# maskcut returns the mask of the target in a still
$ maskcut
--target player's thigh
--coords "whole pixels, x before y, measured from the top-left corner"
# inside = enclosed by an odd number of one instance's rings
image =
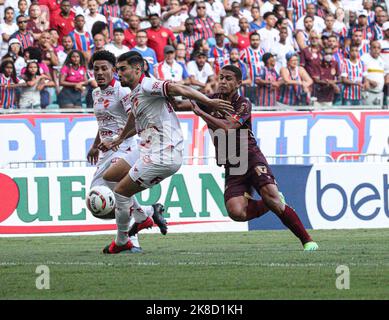
[[[130,197],[146,189],[146,188],[142,186],[131,178],[127,173],[116,185],[114,191],[119,194],[128,197]]]
[[[127,161],[122,158],[120,158],[110,165],[108,169],[104,172],[103,177],[105,180],[113,182],[119,182],[126,175],[127,175],[131,167]]]
[[[240,221],[245,221],[246,213],[247,209],[248,201],[247,197],[243,196],[235,196],[233,197],[228,199],[225,204],[226,206],[227,211],[229,215],[233,220]]]
[[[259,192],[263,200],[268,208],[272,211],[277,214],[282,214],[285,208],[285,206],[282,202],[279,195],[279,191],[277,185],[275,184],[269,183],[267,184],[262,186]]]

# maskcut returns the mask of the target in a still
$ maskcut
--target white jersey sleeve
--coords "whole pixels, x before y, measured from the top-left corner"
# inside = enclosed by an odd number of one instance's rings
[[[143,93],[147,96],[149,96],[168,97],[168,93],[167,88],[170,82],[171,81],[166,81],[158,80],[154,78],[145,78],[143,82],[142,83],[142,87]]]
[[[125,87],[121,87],[118,93],[118,99],[121,104],[126,112],[127,113],[129,113],[131,110],[130,95],[131,91],[129,88]]]

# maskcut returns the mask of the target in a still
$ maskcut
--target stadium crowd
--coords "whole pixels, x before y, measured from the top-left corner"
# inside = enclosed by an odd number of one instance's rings
[[[107,49],[117,57],[128,50],[138,51],[145,58],[145,67],[152,76],[189,85],[205,93],[213,93],[217,87],[218,71],[226,64],[237,65],[243,72],[242,94],[249,98],[254,105],[263,107],[287,105],[291,106],[374,105],[385,109],[388,105],[389,71],[389,36],[388,1],[372,0],[263,0],[107,0],[0,0],[0,58],[0,108],[70,108],[93,107],[92,90],[97,87],[90,61],[93,52]]]

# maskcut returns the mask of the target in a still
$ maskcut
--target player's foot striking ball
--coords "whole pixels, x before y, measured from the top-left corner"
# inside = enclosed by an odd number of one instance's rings
[[[207,106],[191,102],[193,112],[201,117],[207,124],[216,149],[217,164],[225,166],[225,190],[224,195],[226,207],[230,217],[236,221],[247,221],[261,216],[270,210],[275,213],[285,226],[291,230],[300,240],[305,251],[313,251],[318,249],[318,245],[314,242],[305,229],[294,209],[288,205],[280,194],[272,171],[260,149],[252,132],[251,117],[251,104],[249,100],[239,95],[238,90],[242,82],[242,74],[239,68],[232,65],[226,65],[220,72],[218,93],[209,97],[213,99],[222,99],[231,102],[234,112],[216,112]],[[263,199],[257,201],[244,195],[250,192],[253,187]],[[235,150],[240,150],[239,157]],[[231,152],[231,144],[235,149]]]

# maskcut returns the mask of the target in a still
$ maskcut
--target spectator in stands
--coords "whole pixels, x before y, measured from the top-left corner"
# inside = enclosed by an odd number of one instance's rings
[[[297,30],[296,33],[296,41],[298,45],[299,51],[301,51],[309,45],[309,36],[311,32],[313,29],[313,18],[310,16],[306,16],[304,19],[304,29],[302,30]]]
[[[181,64],[185,66],[187,62],[186,59],[186,49],[184,44],[183,43],[179,43],[177,44],[176,53],[176,61]]]
[[[212,18],[215,23],[221,23],[222,18],[226,17],[226,12],[223,3],[219,1],[215,0],[209,0],[205,3],[208,4],[209,4],[209,9],[208,7],[207,12],[208,16]]]
[[[147,62],[149,66],[149,72],[152,76],[154,73],[154,66],[158,63],[155,51],[147,46],[147,32],[144,30],[140,30],[137,32],[136,41],[136,45],[135,47],[131,49],[131,51],[135,51],[141,54],[142,56]]]
[[[4,11],[4,22],[0,24],[0,34],[1,40],[0,38],[1,47],[0,56],[2,56],[6,54],[8,50],[8,43],[13,33],[17,32],[18,28],[17,24],[13,22],[14,18],[14,9],[11,7],[7,7]]]
[[[94,52],[100,51],[105,49],[104,48],[106,44],[104,36],[101,34],[99,33],[95,35],[93,39],[94,41]]]
[[[209,61],[212,67],[214,68],[216,76],[218,76],[221,66],[227,65],[230,58],[230,52],[231,48],[229,43],[225,44],[225,39],[224,30],[220,27],[214,29],[215,38],[216,40],[216,44],[210,48],[210,52],[208,61]]]
[[[4,109],[17,108],[16,93],[16,88],[21,86],[20,82],[16,75],[16,71],[13,62],[9,60],[6,60],[1,62],[0,69],[0,108]]]
[[[34,38],[31,32],[28,32],[26,27],[28,22],[28,18],[24,16],[18,16],[17,19],[18,31],[11,35],[10,39],[16,38],[21,44],[23,49],[25,50],[25,49],[34,45]]]
[[[322,48],[320,46],[320,37],[316,32],[312,30],[309,36],[309,46],[305,47],[300,53],[300,66],[304,67],[308,74],[311,76],[315,71],[314,69],[319,69],[322,62],[322,56],[321,52]]]
[[[185,29],[185,20],[189,17],[187,13],[188,6],[184,5],[181,6],[179,1],[177,0],[170,0],[169,6],[169,10],[162,13],[163,27],[170,29],[175,35],[176,37],[181,31],[182,33]]]
[[[61,41],[64,35],[68,35],[74,28],[74,19],[75,15],[73,11],[71,9],[71,5],[69,0],[62,0],[60,7],[60,12],[50,15],[50,28],[54,28],[54,29],[58,30],[59,36],[60,41]]]
[[[190,61],[187,65],[187,70],[190,78],[190,82],[192,86],[196,89],[198,89],[202,92],[206,94],[213,94],[215,87],[215,75],[213,69],[207,61],[207,56],[204,52],[198,51],[194,53],[195,61]]]
[[[367,21],[368,25],[372,25],[374,22],[376,17],[375,15],[375,11],[371,10],[373,9],[373,1],[371,0],[363,0],[362,3],[363,9],[366,10],[367,16]]]
[[[260,46],[261,43],[259,34],[257,32],[253,32],[250,36],[250,46],[247,48],[241,51],[240,59],[248,66],[249,73],[249,77],[252,81],[251,86],[247,86],[245,89],[246,97],[248,97],[251,102],[255,105],[259,105],[259,89],[255,83],[255,79],[259,76],[262,65],[263,67],[262,57],[265,52],[263,50]]]
[[[51,74],[53,71],[53,67],[57,66],[59,63],[58,57],[55,52],[51,44],[51,37],[49,31],[45,31],[41,33],[37,46],[41,51],[42,62],[46,64],[49,68]]]
[[[376,15],[376,19],[372,25],[371,25],[373,29],[374,33],[374,39],[377,40],[381,40],[384,38],[384,34],[383,25],[388,19],[388,13],[385,11],[381,11]]]
[[[39,68],[38,62],[36,60],[32,60],[27,62],[25,73],[23,75],[23,79],[27,85],[20,89],[20,93],[19,108],[41,108],[41,96],[40,92],[46,87],[54,87],[55,85],[51,78],[45,74],[41,74]]]
[[[205,3],[204,1],[201,1],[197,3],[197,7],[196,9],[197,13],[197,17],[194,18],[194,32],[198,34],[204,39],[206,40],[210,38],[214,38],[213,31],[213,27],[215,23],[212,18],[207,15]]]
[[[389,73],[389,21],[388,21],[383,24],[384,39],[380,40],[379,40],[381,47],[381,57],[383,60],[384,64],[385,74]],[[389,80],[389,76],[385,76],[384,98],[384,106],[388,106],[389,102],[389,97],[388,99],[389,93],[389,86],[388,84]]]
[[[43,14],[41,9],[39,5],[37,4],[31,4],[30,8],[29,9],[29,20],[27,24],[27,30],[31,32],[33,35],[35,40],[38,40],[42,32],[49,29],[49,22],[46,18],[46,15]]]
[[[151,27],[151,21],[149,21],[149,17],[152,15],[156,15],[161,18],[161,5],[155,0],[138,0],[136,8],[136,12],[135,12],[137,16],[141,17],[141,21],[140,26],[141,29],[146,29]]]
[[[182,84],[190,84],[190,80],[186,68],[182,65],[175,61],[175,49],[172,45],[167,45],[164,50],[165,59],[161,62],[156,65],[154,69],[154,75],[157,79],[164,80],[170,80]]]
[[[89,12],[88,5],[88,0],[78,0],[78,5],[74,7],[75,13],[76,16],[81,14],[82,15],[85,17]]]
[[[253,5],[251,10],[251,14],[253,18],[253,21],[249,23],[249,30],[250,32],[259,30],[259,29],[264,27],[264,24],[261,17],[260,13],[260,9],[258,5]]]
[[[361,58],[362,62],[365,64],[367,71],[366,78],[366,82],[367,94],[364,95],[363,104],[368,105],[383,106],[383,90],[385,82],[385,76],[389,73],[385,69],[384,63],[380,55],[381,49],[380,41],[372,40],[369,53],[364,54]]]
[[[299,66],[299,61],[298,54],[292,53],[287,55],[286,59],[287,61],[287,67],[281,67],[280,74],[283,81],[278,92],[277,101],[277,105],[282,106],[286,105],[291,106],[307,105],[309,103],[308,98],[310,94],[311,90],[311,86],[313,82],[311,78],[303,67]]]
[[[241,71],[242,73],[242,85],[243,87],[247,86],[251,86],[252,83],[246,64],[244,63],[239,59],[240,55],[239,50],[236,48],[232,48],[230,52],[230,56],[229,60],[225,61],[223,61],[220,65],[220,69],[225,65],[229,64],[237,66]],[[242,94],[244,92],[240,91],[241,95]]]
[[[99,34],[103,35],[106,43],[108,43],[112,40],[111,39],[109,35],[108,25],[105,23],[101,21],[97,21],[93,24],[92,28],[92,32],[91,34],[93,38],[96,34]]]
[[[343,99],[342,104],[348,106],[358,106],[362,104],[362,93],[361,95],[362,90],[366,89],[365,79],[366,73],[366,69],[359,56],[358,47],[357,45],[351,45],[350,50],[350,59],[345,59],[341,75],[344,86],[343,95]]]
[[[164,59],[164,48],[168,45],[172,45],[175,47],[177,42],[172,31],[161,26],[161,22],[159,17],[157,14],[153,14],[148,18],[150,18],[151,28],[147,29],[148,43],[147,45],[155,51],[157,56],[158,62],[162,62]]]
[[[55,0],[39,0],[38,2],[40,6],[45,6],[49,9],[50,17],[55,14],[58,14],[56,13],[60,12],[60,7],[59,3]]]
[[[8,56],[11,57],[15,67],[17,77],[20,77],[22,68],[26,65],[23,55],[23,49],[20,43],[17,39],[11,39],[9,42]]]
[[[140,19],[139,17],[135,15],[131,15],[129,19],[129,28],[124,31],[125,41],[122,43],[131,49],[136,45],[136,35],[138,30],[139,32],[140,28]]]
[[[276,60],[274,55],[270,53],[265,53],[262,58],[264,65],[260,72],[259,76],[255,79],[255,83],[260,87],[260,101],[259,106],[276,106],[276,93],[282,82],[281,78],[277,72],[275,68],[276,64]]]
[[[301,30],[304,29],[304,18],[307,16],[311,16],[313,19],[313,30],[320,34],[325,27],[326,27],[325,22],[322,18],[316,15],[316,5],[313,3],[308,3],[307,6],[306,10],[306,14],[300,18],[297,22],[296,27],[297,30]]]
[[[228,40],[229,39],[232,46],[238,48],[239,52],[240,51],[246,48],[250,45],[250,40],[249,35],[250,37],[249,29],[249,25],[248,20],[244,17],[243,17],[239,19],[239,23],[240,31],[233,35],[227,35]]]
[[[287,7],[287,16],[289,20],[293,22],[293,26],[296,27],[296,24],[299,19],[305,15],[306,15],[307,3],[312,3],[316,4],[318,2],[314,0],[313,1],[309,0],[288,0]]]
[[[260,11],[260,16],[263,17],[268,12],[273,12],[275,4],[276,5],[281,5],[279,4],[281,3],[276,0],[268,0],[261,6]]]
[[[281,67],[287,67],[286,56],[289,53],[294,53],[295,51],[294,47],[289,43],[287,42],[288,36],[288,31],[287,27],[281,27],[279,32],[279,36],[280,38],[279,42],[275,44],[273,53],[276,53],[276,70],[279,74]]]
[[[194,43],[201,38],[200,34],[194,32],[194,20],[191,18],[187,18],[185,21],[185,31],[178,34],[176,38],[177,43],[182,43],[185,45],[186,49],[186,58],[188,62],[193,51]]]
[[[117,58],[122,54],[129,51],[129,49],[127,46],[123,45],[124,37],[124,30],[122,29],[115,29],[114,32],[114,37],[112,42],[108,44],[105,45],[105,50],[106,50],[114,54]]]
[[[30,4],[28,4],[26,0],[18,0],[18,8],[16,14],[19,15],[28,16],[28,8]]]
[[[59,52],[64,50],[63,46],[59,43],[59,35],[57,30],[55,29],[50,29],[47,31],[49,31],[51,38],[51,44],[56,54],[58,55]]]
[[[94,45],[92,37],[90,33],[84,30],[85,23],[85,19],[83,15],[77,15],[74,20],[75,29],[71,32],[70,31],[69,35],[72,39],[73,43],[73,49],[81,51],[84,55],[87,61],[90,59]]]
[[[316,68],[311,69],[310,75],[314,82],[314,95],[317,99],[314,103],[315,106],[326,107],[331,107],[336,94],[341,93],[338,85],[340,78],[340,72],[339,67],[337,63],[333,57],[333,49],[328,47],[323,49],[323,57],[318,69]]]
[[[240,12],[240,6],[239,2],[233,2],[231,8],[231,15],[225,18],[223,22],[223,29],[225,30],[225,34],[228,35],[233,35],[240,31],[239,22],[239,20],[242,16]]]
[[[266,23],[266,24],[265,28],[263,28],[257,31],[260,36],[262,49],[266,52],[270,52],[271,50],[279,40],[279,32],[278,30],[274,28],[277,21],[277,19],[274,13],[272,12],[266,12],[263,18]]]
[[[199,51],[203,52],[207,54],[207,56],[209,56],[209,52],[210,48],[207,41],[204,39],[198,39],[194,44],[193,51],[190,60],[194,60],[194,56],[193,53]]]
[[[88,84],[87,76],[87,72],[85,64],[85,60],[83,54],[77,50],[73,50],[68,56],[61,70],[60,75],[60,79],[59,83],[63,88],[60,93],[58,97],[58,101],[61,108],[78,108],[82,106],[82,94]]]
[[[358,14],[358,25],[354,27],[349,29],[348,38],[349,39],[351,39],[353,34],[357,29],[362,31],[362,39],[370,41],[374,39],[374,32],[372,28],[368,25],[368,14],[366,10],[361,10]],[[349,40],[345,42],[349,45]]]
[[[88,0],[88,6],[89,12],[85,17],[85,31],[86,31],[93,36],[94,36],[92,29],[95,23],[99,21],[104,23],[107,24],[107,20],[105,16],[99,13],[98,12],[98,4],[96,0]],[[107,26],[107,39],[109,36],[109,31]]]
[[[358,29],[357,29],[353,32],[351,40],[351,44],[358,46],[359,50],[359,53],[360,57],[369,52],[370,48],[369,41],[363,39],[362,31]],[[345,49],[345,57],[349,58],[349,47],[348,45]]]

